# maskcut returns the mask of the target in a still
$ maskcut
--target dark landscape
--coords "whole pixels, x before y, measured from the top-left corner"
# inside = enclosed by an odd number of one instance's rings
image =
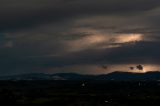
[[[12,79],[4,80],[4,79],[0,81],[0,102],[4,104],[29,105],[39,106],[42,105],[68,106],[125,106],[152,105],[158,105],[160,100],[160,81],[157,79],[160,79],[160,76],[158,76],[158,72],[150,72],[143,74],[137,73],[136,76],[140,75],[142,79],[133,79],[134,78],[126,80],[121,78],[127,74],[128,77],[133,75],[134,73],[115,72],[107,75],[88,76],[70,73],[56,74],[56,78],[62,78],[60,79],[51,79],[45,80],[42,78],[43,74],[32,74],[20,75],[27,78],[18,80],[12,77]],[[153,79],[154,76],[154,80],[149,79],[149,80],[145,79],[144,76],[149,76]],[[120,79],[112,79],[116,77]],[[73,75],[77,76],[74,79]],[[87,80],[83,80],[82,77],[86,79]],[[46,78],[46,74],[44,74],[45,78]],[[62,79],[63,76],[63,81]]]

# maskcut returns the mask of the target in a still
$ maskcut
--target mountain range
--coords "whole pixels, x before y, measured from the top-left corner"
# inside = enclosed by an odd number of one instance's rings
[[[137,81],[142,80],[144,81],[149,80],[153,80],[160,81],[160,72],[157,71],[144,73],[137,73],[125,72],[115,71],[117,72],[108,73],[110,74],[94,75],[85,75],[73,73],[62,73],[52,74],[38,73],[34,73],[18,75],[6,76],[2,76],[1,75],[0,80],[98,80],[119,81],[134,81],[139,80]]]

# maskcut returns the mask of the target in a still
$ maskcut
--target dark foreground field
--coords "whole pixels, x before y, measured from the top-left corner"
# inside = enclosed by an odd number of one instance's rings
[[[80,81],[0,81],[0,103],[2,104],[6,104],[29,105],[33,105],[38,106],[42,105],[63,106],[140,106],[138,105],[144,106],[148,105],[153,106],[160,104],[160,83],[156,81],[138,82],[139,81],[125,82],[121,81],[117,82],[113,81],[114,82],[100,81],[84,81],[86,82]]]

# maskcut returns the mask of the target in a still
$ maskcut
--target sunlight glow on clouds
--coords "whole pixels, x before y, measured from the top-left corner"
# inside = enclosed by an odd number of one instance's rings
[[[106,36],[96,35],[90,35],[92,36],[87,36],[83,37],[80,39],[73,40],[68,42],[69,47],[71,51],[77,51],[86,49],[90,48],[95,45],[99,43],[100,43],[104,42],[108,40]]]
[[[143,73],[153,71],[159,71],[160,69],[160,65],[154,64],[143,64],[143,70],[133,69],[135,70],[129,70],[131,69],[125,71],[132,72]],[[127,66],[136,66],[136,64],[130,64]]]
[[[110,65],[112,64],[108,65],[110,64],[106,65],[108,64],[104,65],[106,66],[106,68],[102,68],[104,67],[100,64],[88,64],[84,65],[79,65],[69,66],[63,67],[51,68],[47,70],[48,73],[52,73],[53,72],[57,73],[62,72],[62,73],[64,72],[65,74],[64,70],[69,70],[66,72],[75,72],[75,71],[79,73],[88,74],[94,74],[92,75],[101,74],[105,74],[110,73],[114,71],[119,71],[130,72],[143,73],[151,71],[158,71],[160,69],[160,65],[146,64],[143,65],[144,70],[143,68],[143,70],[133,69],[135,70],[130,70],[130,68],[128,67],[132,66],[136,66],[139,64],[114,64]]]
[[[143,40],[142,34],[122,34],[121,36],[121,34],[115,38],[117,40],[114,42],[119,43],[121,43],[134,42]]]
[[[89,49],[95,49],[102,48],[100,49],[104,48],[102,49],[109,48],[120,47],[121,45],[122,44],[131,42],[135,42],[142,41],[143,39],[143,35],[141,34],[108,34],[96,33],[92,32],[93,34],[94,35],[90,35],[82,37],[81,38],[69,41],[67,41],[68,49],[71,51],[79,51]],[[101,44],[101,46],[97,46],[97,45]]]

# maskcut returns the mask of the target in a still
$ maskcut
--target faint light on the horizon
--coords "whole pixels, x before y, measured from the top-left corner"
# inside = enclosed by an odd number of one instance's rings
[[[136,69],[136,68],[132,70],[131,69],[127,70],[130,72],[143,73],[149,72],[152,71],[159,71],[160,69],[160,65],[147,64],[143,64],[145,65],[141,65],[143,66],[143,70]],[[133,66],[132,64],[131,66]]]

